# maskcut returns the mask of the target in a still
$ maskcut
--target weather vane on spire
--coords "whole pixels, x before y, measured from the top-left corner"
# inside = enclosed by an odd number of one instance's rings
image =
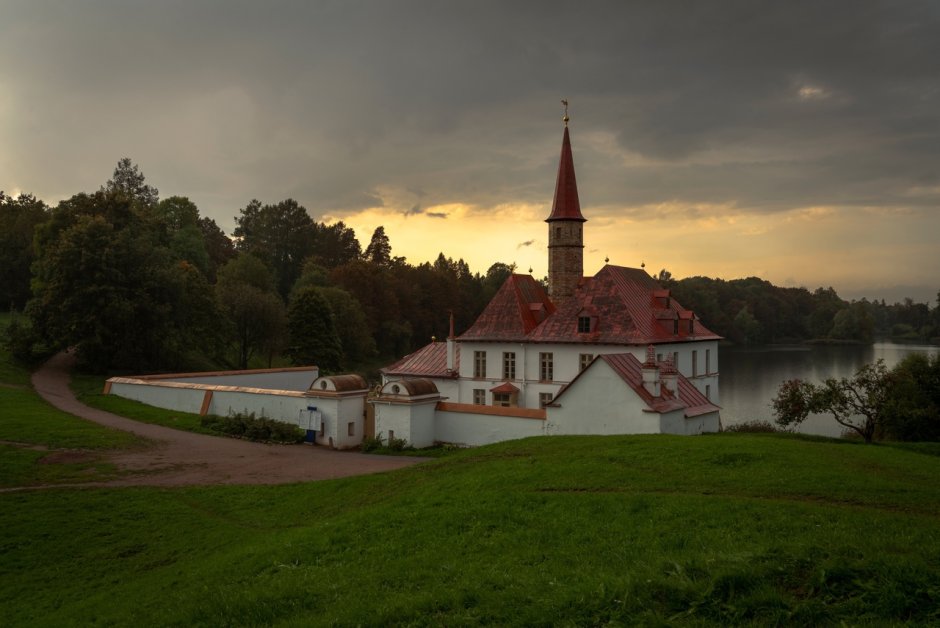
[[[568,111],[568,103],[567,99],[562,99],[561,102],[563,104],[564,108],[564,114],[563,121],[564,121],[566,128],[569,120]]]

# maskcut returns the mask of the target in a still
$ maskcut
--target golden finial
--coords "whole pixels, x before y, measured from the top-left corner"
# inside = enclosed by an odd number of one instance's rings
[[[566,127],[567,127],[569,119],[568,112],[568,103],[567,99],[562,99],[561,102],[563,104],[564,108],[564,115],[563,120]]]
[[[609,256],[605,256],[605,264],[609,263]]]

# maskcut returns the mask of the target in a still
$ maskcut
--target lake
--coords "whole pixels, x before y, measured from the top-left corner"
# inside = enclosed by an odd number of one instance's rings
[[[807,345],[752,347],[721,347],[719,353],[721,422],[726,426],[752,420],[774,421],[771,401],[783,381],[797,378],[817,383],[828,377],[851,377],[860,366],[882,358],[889,369],[908,355],[917,352],[935,356],[940,350],[939,346],[880,342],[866,346],[837,346]],[[811,415],[800,427],[800,432],[840,437],[843,428],[829,415]]]

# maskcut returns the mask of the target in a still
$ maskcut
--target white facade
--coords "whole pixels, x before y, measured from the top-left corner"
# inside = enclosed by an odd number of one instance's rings
[[[508,380],[519,389],[518,408],[541,408],[540,394],[556,395],[564,385],[572,381],[586,364],[582,362],[582,356],[630,353],[642,361],[648,348],[644,345],[629,346],[562,343],[506,343],[461,341],[457,366],[459,378],[428,377],[434,382],[444,399],[454,403],[475,404],[475,391],[482,391],[485,399],[484,405],[495,405],[491,389]],[[718,341],[685,342],[654,345],[661,362],[666,356],[674,356],[676,367],[700,392],[716,405],[720,404],[718,380]],[[550,380],[542,380],[542,354],[551,354],[552,376]],[[485,354],[485,377],[475,377],[477,353]],[[504,358],[511,354],[514,366],[514,377],[504,377]],[[383,382],[402,379],[401,376],[383,375]]]

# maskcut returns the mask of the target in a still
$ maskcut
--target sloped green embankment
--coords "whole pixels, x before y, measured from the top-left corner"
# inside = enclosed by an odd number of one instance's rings
[[[904,449],[770,435],[729,434],[701,437],[560,437],[531,439],[470,450],[395,473],[292,486],[171,489],[50,490],[0,495],[0,614],[13,624],[229,625],[388,624],[601,624],[605,623],[774,624],[940,622],[940,457]]]

